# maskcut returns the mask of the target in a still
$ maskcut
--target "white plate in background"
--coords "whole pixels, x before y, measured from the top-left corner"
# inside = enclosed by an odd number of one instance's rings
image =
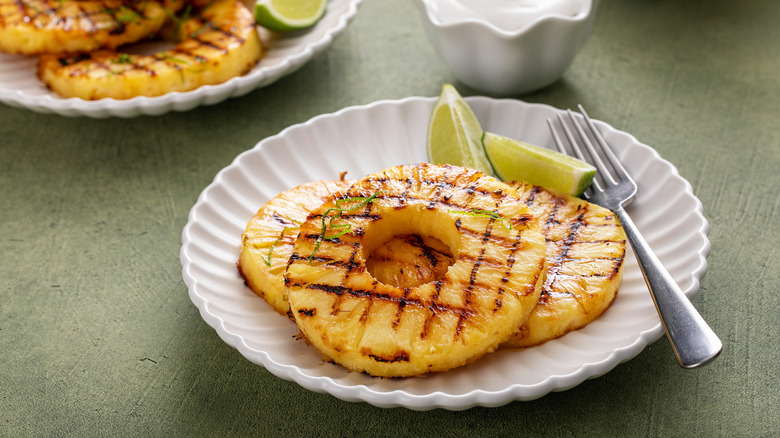
[[[244,95],[258,88],[269,85],[286,75],[293,73],[317,54],[326,49],[337,35],[343,32],[356,13],[361,0],[329,0],[325,14],[315,26],[308,30],[289,33],[274,33],[258,27],[266,53],[257,65],[245,75],[233,78],[221,84],[203,86],[189,92],[173,92],[157,97],[147,97],[141,96],[126,100],[106,99],[91,101],[78,98],[63,98],[52,92],[37,78],[37,57],[0,53],[0,102],[42,113],[53,113],[65,116],[86,116],[96,118],[115,117],[133,117],[141,115],[158,115],[173,111],[186,111],[201,105],[212,105],[230,98]]]

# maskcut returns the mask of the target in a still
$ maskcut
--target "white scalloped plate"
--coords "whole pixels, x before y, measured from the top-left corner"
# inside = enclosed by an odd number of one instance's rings
[[[245,225],[260,206],[281,191],[307,181],[337,177],[341,170],[356,178],[393,165],[426,161],[425,144],[428,120],[436,98],[409,98],[397,101],[382,101],[364,106],[352,107],[290,127],[238,156],[233,163],[221,171],[200,196],[183,231],[180,257],[190,297],[204,319],[226,343],[238,349],[246,358],[282,378],[291,380],[310,390],[328,393],[346,401],[363,401],[381,407],[401,406],[417,410],[440,408],[458,410],[478,406],[499,406],[515,400],[529,400],[576,386],[588,378],[599,376],[640,353],[645,346],[661,337],[663,330],[632,253],[627,256],[622,286],[612,307],[591,325],[546,344],[522,351],[498,351],[466,367],[418,378],[382,379],[345,371],[342,367],[324,362],[313,348],[294,338],[298,331],[294,323],[276,313],[244,286],[235,266]],[[642,232],[688,297],[694,296],[707,269],[706,258],[709,252],[708,224],[689,183],[679,175],[675,167],[633,137],[602,122],[596,122],[640,186],[637,197],[628,210]],[[549,106],[518,101],[476,97],[467,99],[486,130],[550,147],[553,143],[544,120],[560,111]]]
[[[299,69],[315,55],[326,49],[337,35],[343,32],[356,13],[361,0],[329,0],[325,15],[312,29],[291,33],[272,33],[258,26],[266,52],[260,62],[247,74],[233,78],[221,84],[205,86],[188,92],[173,92],[157,97],[138,97],[126,100],[106,99],[91,101],[75,98],[63,98],[50,91],[37,77],[37,58],[0,53],[0,102],[42,113],[54,113],[65,116],[86,116],[96,118],[115,117],[133,117],[141,115],[158,115],[173,111],[186,111],[201,105],[213,105],[233,97],[242,96],[258,88],[266,86]]]

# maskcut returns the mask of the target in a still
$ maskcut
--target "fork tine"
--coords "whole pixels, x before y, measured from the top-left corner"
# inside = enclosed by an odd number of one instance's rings
[[[617,182],[614,177],[609,166],[608,167],[602,159],[602,155],[598,153],[590,139],[582,127],[571,110],[566,110],[571,123],[575,128],[578,134],[580,142],[579,143],[571,137],[570,139],[573,144],[583,144],[587,150],[591,158],[591,163],[595,165],[599,173],[607,185],[615,185]],[[587,160],[580,156],[580,159]]]
[[[556,115],[558,122],[566,137],[570,148],[578,158],[584,161],[587,161],[564,120],[559,112]],[[553,138],[556,147],[560,153],[570,155],[566,148],[558,130],[555,126],[552,118],[548,118],[547,123]],[[591,195],[591,188],[587,188],[582,195],[584,199],[589,199]],[[596,177],[592,182],[598,190],[602,190],[601,185]]]
[[[630,176],[612,149],[607,143],[600,131],[597,129],[585,110],[582,105],[578,105],[578,108],[584,119],[585,123],[588,127],[593,137],[599,145],[600,149],[609,161],[612,167],[618,174],[618,178],[631,180]]]
[[[551,118],[547,118],[547,123],[553,138],[556,147],[560,153],[564,154],[568,154],[559,135],[557,130],[555,129]]]
[[[559,124],[564,133],[568,143],[575,156],[581,160],[592,163],[594,160],[586,158],[580,144],[579,138],[588,142],[586,135],[585,137],[580,129],[578,135],[577,139],[569,127],[570,124],[578,125],[570,110],[568,113],[571,123],[567,123],[561,113],[555,113]],[[604,178],[604,173],[598,162],[594,164],[598,168],[598,172],[592,183],[598,191],[604,191],[603,183],[599,180]],[[553,128],[552,120],[548,119],[548,123],[559,151],[563,153],[567,153],[563,145],[557,130]],[[592,146],[589,146],[591,150],[589,155],[595,156],[595,160],[600,160],[594,153]],[[586,199],[589,197],[587,192],[584,194]]]
[[[561,127],[567,139],[568,144],[578,158],[582,160],[586,160],[583,155],[581,150],[577,147],[577,143],[574,138],[567,124],[560,113],[557,113],[556,116]],[[566,152],[562,150],[563,153],[567,153]]]

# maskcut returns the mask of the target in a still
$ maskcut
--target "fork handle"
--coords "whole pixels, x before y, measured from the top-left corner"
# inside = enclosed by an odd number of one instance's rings
[[[722,342],[701,316],[665,268],[642,236],[625,210],[620,206],[615,212],[621,222],[639,263],[640,268],[671,345],[680,365],[685,368],[694,368],[705,364],[717,357],[722,348]]]

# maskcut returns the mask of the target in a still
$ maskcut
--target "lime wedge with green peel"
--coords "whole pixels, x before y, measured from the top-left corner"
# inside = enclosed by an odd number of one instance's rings
[[[522,181],[579,197],[591,183],[596,173],[596,168],[589,164],[576,158],[548,149],[535,145],[491,133],[485,132],[482,140],[487,155],[498,177],[505,181]]]
[[[324,14],[327,4],[327,0],[258,0],[255,4],[255,19],[258,24],[268,29],[282,32],[300,30],[310,27],[317,23]]]
[[[450,164],[469,168],[480,171],[489,175],[494,175],[493,170],[482,146],[482,139],[483,131],[478,120],[471,109],[462,97],[452,85],[445,84],[431,115],[428,128],[427,147],[429,161],[435,164]]]

